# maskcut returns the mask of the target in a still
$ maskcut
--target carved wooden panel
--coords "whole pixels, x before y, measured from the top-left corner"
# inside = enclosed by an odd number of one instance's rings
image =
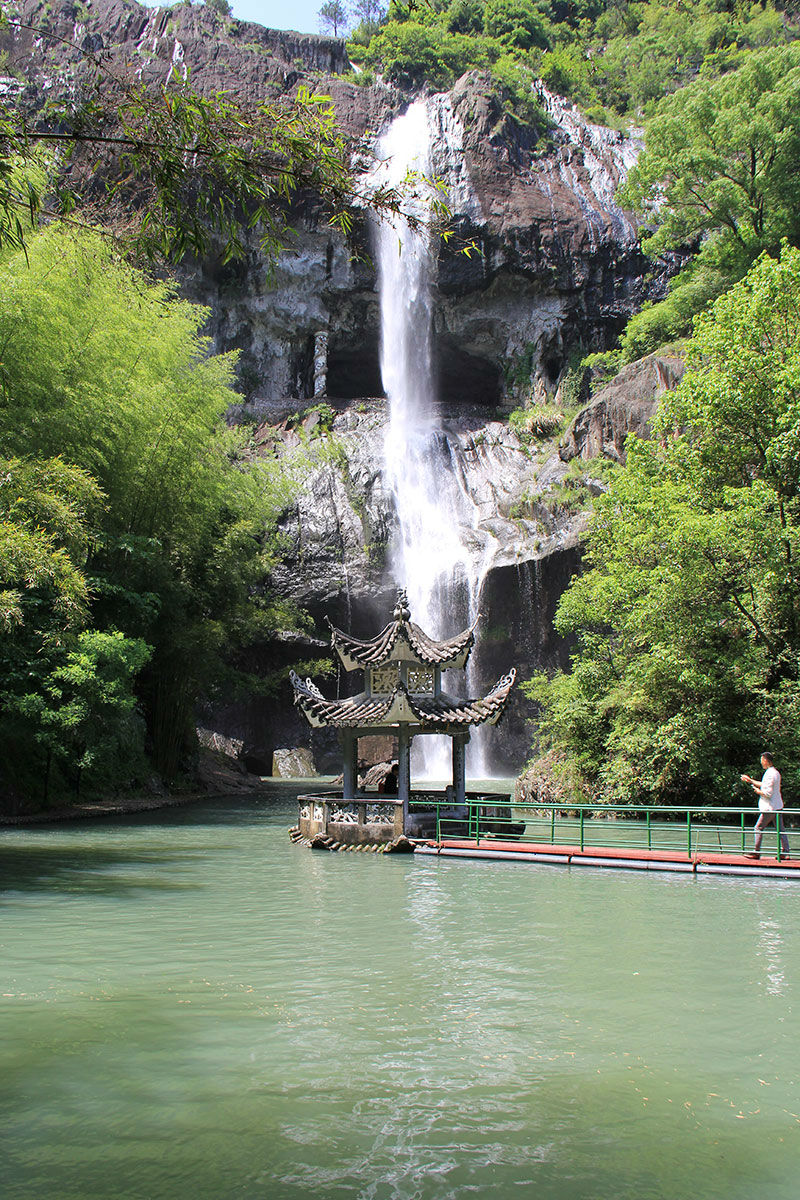
[[[371,674],[371,689],[373,694],[391,694],[397,685],[398,679],[398,672],[396,664],[377,668],[373,668]]]
[[[408,670],[408,690],[413,693],[419,693],[432,694],[434,690],[434,670],[422,667],[410,666]]]

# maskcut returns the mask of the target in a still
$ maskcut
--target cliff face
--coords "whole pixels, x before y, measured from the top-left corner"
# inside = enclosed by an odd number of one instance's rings
[[[476,511],[476,529],[491,551],[480,604],[486,634],[476,653],[476,683],[483,687],[514,661],[524,677],[537,667],[563,661],[567,649],[551,631],[554,606],[578,560],[583,516],[551,502],[576,457],[621,451],[625,429],[645,429],[658,386],[600,398],[570,426],[562,446],[530,448],[501,417],[524,398],[562,400],[572,352],[605,349],[644,300],[662,295],[668,280],[638,252],[634,222],[614,204],[613,194],[638,155],[638,140],[586,122],[570,104],[542,89],[539,96],[552,124],[539,138],[507,113],[483,76],[472,73],[428,102],[434,173],[447,184],[455,229],[481,249],[469,258],[441,246],[432,303],[442,429],[451,463]],[[297,237],[270,273],[253,238],[246,262],[184,262],[177,271],[186,295],[210,307],[209,331],[219,351],[239,349],[244,402],[238,418],[274,424],[325,399],[335,410],[336,459],[316,468],[284,522],[287,557],[274,582],[312,611],[369,636],[386,611],[394,582],[387,577],[386,554],[397,519],[383,480],[385,413],[379,360],[380,320],[374,266],[322,222],[311,205],[297,215]],[[229,90],[251,102],[292,90],[302,81],[330,96],[366,170],[380,133],[411,98],[379,83],[364,88],[355,83],[342,40],[273,31],[223,17],[206,7],[145,8],[129,0],[87,0],[80,4],[16,0],[18,27],[2,34],[10,75],[0,86],[33,114],[49,96],[80,98],[85,78],[85,51],[98,55],[116,72],[154,84],[187,75],[203,94]],[[271,745],[304,740],[303,730],[285,711],[259,706],[216,713],[216,727],[255,746],[267,761]],[[495,766],[508,771],[522,766],[528,746],[526,703],[518,696],[498,734]],[[366,222],[353,235],[361,252],[371,246]]]
[[[643,300],[663,292],[665,278],[647,275],[630,218],[613,203],[614,190],[637,155],[638,140],[586,123],[570,104],[542,89],[541,99],[554,125],[550,134],[538,140],[505,111],[483,76],[471,73],[429,105],[434,131],[433,171],[448,184],[455,229],[479,246],[482,254],[469,257],[441,248],[435,330],[443,401],[499,405],[507,396],[504,368],[517,356],[526,355],[543,386],[553,388],[578,341],[587,349],[604,349]],[[128,0],[91,0],[78,4],[16,0],[20,28],[4,33],[12,90],[24,81],[19,101],[33,110],[47,97],[79,97],[86,74],[85,51],[91,51],[118,75],[157,84],[190,73],[193,86],[206,95],[226,89],[251,102],[294,89],[301,81],[332,97],[342,126],[367,156],[383,127],[408,104],[409,97],[382,85],[357,86],[341,40],[275,31],[220,16],[213,9],[188,5],[152,10]],[[224,267],[219,263],[185,264],[179,269],[189,294],[212,307],[211,332],[221,350],[241,350],[243,384],[257,406],[287,397],[304,399],[323,392],[340,400],[380,395],[379,324],[374,273],[368,263],[353,263],[350,248],[309,210],[298,215],[298,239],[282,258],[273,277],[266,272],[255,239],[247,262]],[[326,335],[325,362],[313,367],[320,334]],[[369,249],[369,233],[364,227],[356,233],[362,249]]]
[[[334,75],[350,69],[342,40],[275,30],[222,16],[211,7],[186,5],[150,9],[131,0],[83,0],[79,3],[44,0],[14,0],[5,7],[13,28],[3,33],[11,71],[20,71],[29,87],[69,94],[82,83],[87,52],[100,56],[114,72],[150,83],[168,83],[175,73],[185,80],[190,71],[193,85],[204,95],[228,89],[257,101],[267,88],[290,87],[304,73],[313,71]]]

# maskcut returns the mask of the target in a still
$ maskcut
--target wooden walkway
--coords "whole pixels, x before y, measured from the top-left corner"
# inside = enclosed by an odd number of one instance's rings
[[[775,858],[764,855],[758,860],[741,854],[699,851],[690,856],[682,851],[599,847],[580,847],[575,845],[505,841],[494,838],[475,840],[448,838],[418,844],[415,852],[436,856],[490,859],[542,864],[678,872],[690,874],[719,874],[800,880],[800,860]]]

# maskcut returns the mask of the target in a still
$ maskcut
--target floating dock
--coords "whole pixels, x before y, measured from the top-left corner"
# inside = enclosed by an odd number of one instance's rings
[[[780,878],[800,881],[800,859],[770,857],[764,853],[759,860],[743,854],[699,850],[690,854],[679,850],[664,850],[627,847],[599,847],[515,841],[506,841],[495,838],[467,839],[446,837],[417,844],[416,853],[436,856],[525,862],[530,864],[676,872],[690,874]]]

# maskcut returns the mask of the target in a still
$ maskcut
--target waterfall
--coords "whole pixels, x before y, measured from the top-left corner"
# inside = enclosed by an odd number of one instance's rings
[[[397,536],[391,550],[390,567],[398,584],[407,588],[413,619],[434,638],[451,636],[476,619],[480,588],[487,560],[488,540],[477,532],[479,511],[464,487],[452,446],[441,426],[438,412],[432,342],[433,324],[432,291],[435,269],[435,255],[423,196],[411,204],[420,225],[412,225],[404,216],[385,217],[374,223],[375,252],[381,307],[381,372],[391,411],[385,439],[385,476],[397,513]],[[411,173],[430,174],[431,129],[427,101],[419,100],[393,122],[378,144],[378,165],[372,175],[381,186],[401,186]],[[426,736],[415,740],[413,769],[417,775],[432,779],[448,778],[451,771],[449,738]],[[482,738],[473,731],[466,761],[472,777],[485,775]]]

